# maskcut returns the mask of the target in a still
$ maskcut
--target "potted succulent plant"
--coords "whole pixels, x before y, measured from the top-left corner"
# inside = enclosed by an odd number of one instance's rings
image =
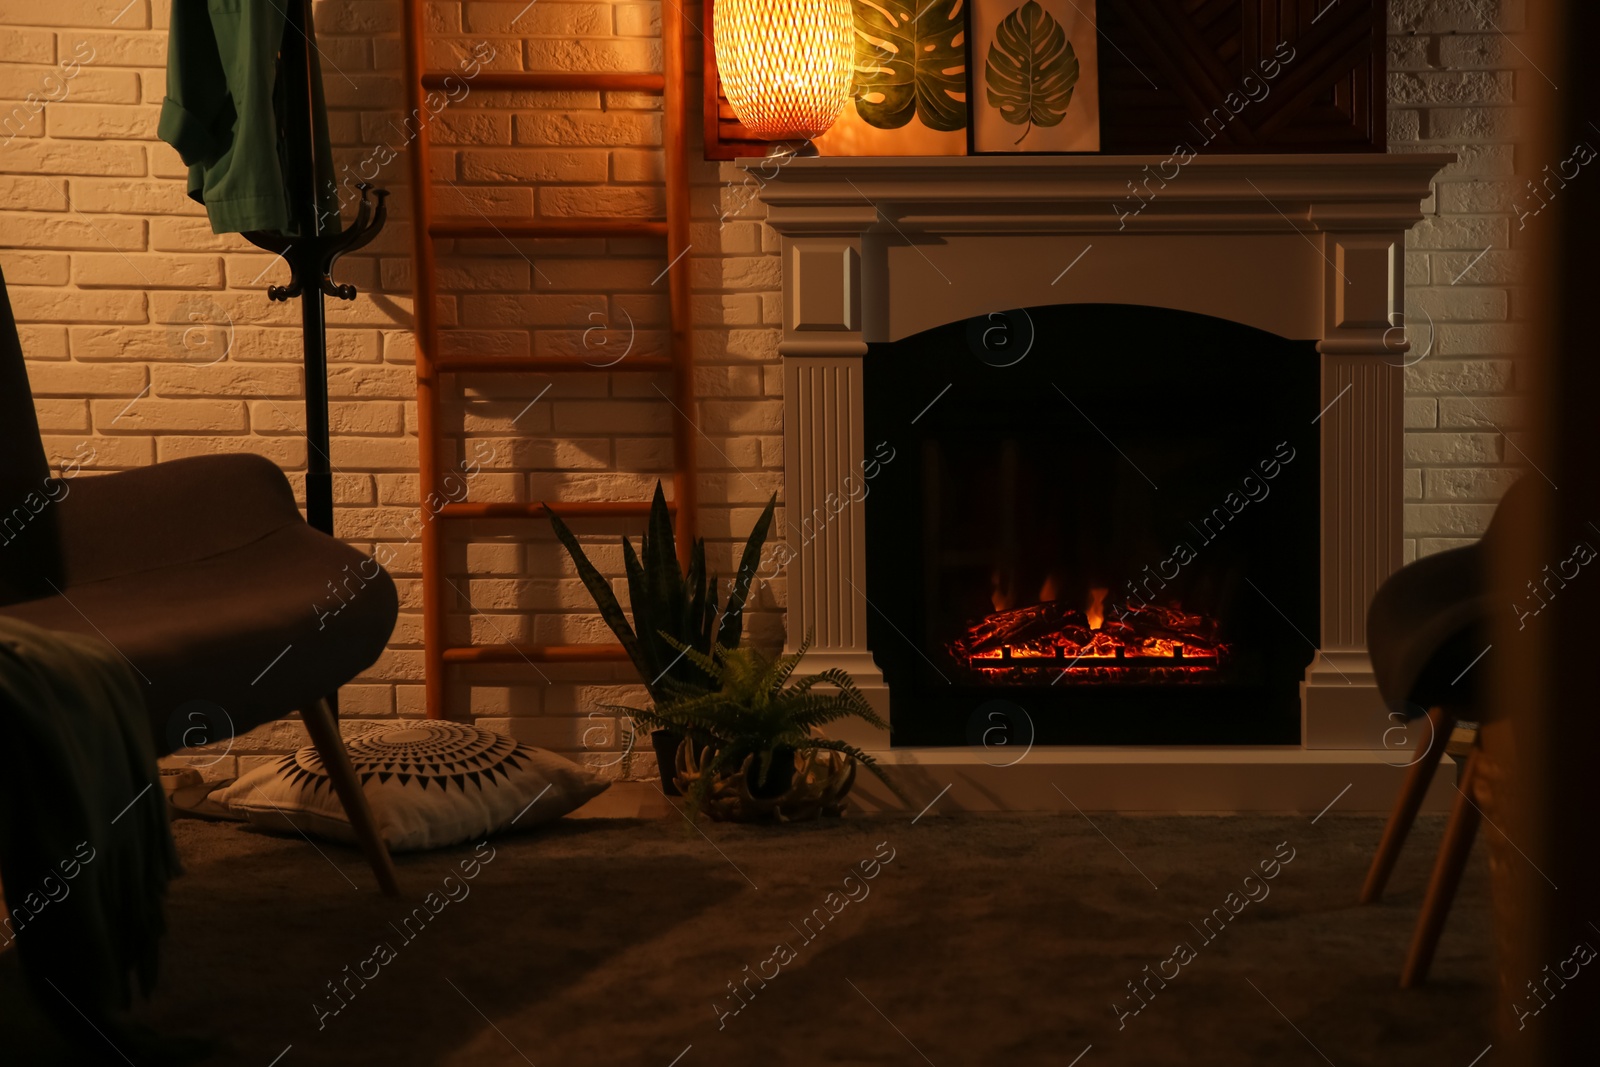
[[[689,785],[691,807],[719,818],[808,817],[822,812],[836,814],[854,779],[854,764],[863,764],[899,796],[900,790],[886,777],[871,756],[845,741],[825,738],[817,732],[830,723],[852,716],[879,728],[888,729],[843,670],[835,668],[791,680],[810,644],[810,634],[794,654],[769,656],[754,649],[714,645],[709,656],[677,641],[670,642],[713,683],[709,690],[695,691],[674,683],[667,686],[667,698],[646,709],[612,706],[642,724],[705,741],[699,752],[689,740],[682,741],[674,770],[682,785]],[[818,754],[836,754],[840,758],[817,760]],[[803,781],[795,782],[798,767]]]
[[[549,513],[554,532],[571,557],[600,614],[620,642],[655,704],[714,689],[715,681],[701,665],[716,647],[738,649],[742,638],[743,614],[775,509],[775,493],[751,529],[724,605],[719,613],[717,577],[706,570],[704,539],[694,541],[687,573],[679,565],[670,513],[658,480],[648,523],[636,554],[628,538],[621,539],[632,617],[631,625],[608,580],[590,561],[570,529],[554,512]],[[673,792],[672,758],[684,738],[673,725],[663,725],[653,738],[665,790]],[[631,761],[631,742],[624,758]]]

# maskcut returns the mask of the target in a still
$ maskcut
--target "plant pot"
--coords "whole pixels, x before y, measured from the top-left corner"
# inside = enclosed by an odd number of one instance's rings
[[[795,768],[795,751],[792,747],[782,746],[773,750],[773,754],[767,778],[764,782],[756,780],[760,764],[759,757],[752,761],[748,785],[752,797],[759,799],[773,799],[783,796],[792,787]]]
[[[684,739],[683,735],[674,731],[659,729],[652,731],[651,738],[652,744],[657,760],[663,792],[668,796],[682,796],[675,782],[676,771],[675,756]]]
[[[774,750],[774,763],[769,772],[771,780],[759,787],[754,785],[755,757],[746,755],[740,762],[742,770],[706,779],[716,755],[704,747],[691,756],[688,744],[681,745],[675,763],[681,788],[688,788],[697,799],[698,809],[715,821],[762,823],[804,821],[823,815],[838,818],[855,779],[856,761],[847,754],[813,749],[801,761],[793,749]]]

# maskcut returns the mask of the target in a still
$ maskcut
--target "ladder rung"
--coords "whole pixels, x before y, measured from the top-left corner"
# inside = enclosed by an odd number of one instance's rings
[[[651,93],[661,100],[664,217],[536,217],[532,211],[491,218],[463,202],[450,217],[435,216],[436,195],[430,176],[430,124],[419,125],[409,161],[414,226],[411,231],[415,289],[414,328],[419,355],[417,379],[417,435],[420,442],[419,479],[426,492],[439,484],[441,449],[451,435],[440,430],[443,383],[460,389],[470,383],[441,373],[516,371],[535,374],[600,371],[669,371],[671,389],[662,395],[679,411],[672,438],[674,532],[683,565],[695,537],[697,498],[695,440],[686,412],[694,407],[694,331],[688,251],[692,219],[689,156],[691,118],[685,13],[677,3],[663,5],[661,13],[661,73],[482,71],[470,78],[441,70],[427,70],[429,0],[401,0],[405,23],[404,88],[408,108],[422,115],[429,92],[452,91],[462,83],[490,91]],[[648,356],[628,357],[608,366],[600,352],[543,359],[520,356],[495,359],[476,351],[443,356],[436,306],[438,239],[506,240],[663,239],[667,305],[667,339]],[[445,638],[451,602],[446,549],[450,532],[481,541],[478,531],[425,523],[421,531],[422,619],[426,708],[431,719],[449,715],[445,663],[571,663],[628,662],[621,645],[452,644]],[[462,502],[436,507],[431,517],[456,519],[645,518],[653,506],[645,501]],[[487,148],[481,132],[458,149]],[[485,184],[485,192],[520,183]]]
[[[559,502],[549,505],[531,502],[463,502],[444,505],[437,513],[440,518],[543,518],[553,512],[563,518],[584,518],[649,516],[652,504],[645,501],[582,501],[576,502]],[[669,511],[675,511],[675,504],[668,502]]]
[[[443,650],[443,661],[458,663],[511,663],[529,661],[540,663],[579,663],[628,661],[627,653],[621,645],[535,645],[511,643],[461,647],[448,647]]]
[[[438,372],[470,373],[475,372],[522,372],[526,373],[650,371],[667,371],[672,369],[673,361],[667,356],[624,357],[616,362],[595,362],[576,357],[440,357],[434,360],[433,367]]]
[[[440,216],[429,225],[428,232],[433,238],[484,238],[507,237],[532,238],[585,238],[658,237],[666,235],[666,222],[659,220],[612,218],[537,219],[511,218],[497,219],[481,216]]]
[[[664,75],[656,73],[484,71],[469,79],[456,72],[425,72],[421,84],[428,89],[446,89],[446,78],[454,79],[455,84],[469,84],[474,88],[486,90],[568,91],[577,90],[663,92],[665,84]]]

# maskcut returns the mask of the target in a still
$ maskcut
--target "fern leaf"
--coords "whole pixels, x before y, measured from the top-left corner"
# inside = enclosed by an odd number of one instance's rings
[[[772,688],[781,687],[789,678],[809,649],[813,639],[813,632],[808,630],[804,636],[797,650],[792,656],[784,657],[778,661],[782,668],[776,673]]]
[[[891,779],[873,757],[853,745],[843,741],[833,740],[817,740],[808,747],[813,748],[824,749],[843,753],[850,756],[864,766],[900,800],[909,807],[913,803],[896,782]]]

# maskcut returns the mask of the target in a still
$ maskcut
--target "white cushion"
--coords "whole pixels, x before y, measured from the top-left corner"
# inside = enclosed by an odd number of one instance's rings
[[[350,757],[386,844],[393,851],[428,849],[474,840],[513,825],[522,828],[559,818],[605,790],[610,782],[591,770],[554,753],[475,726],[442,720],[426,720],[381,726],[346,742]],[[315,749],[309,746],[248,773],[213,796],[218,802],[245,815],[251,824],[269,830],[314,834],[345,842],[355,841],[348,819]]]

